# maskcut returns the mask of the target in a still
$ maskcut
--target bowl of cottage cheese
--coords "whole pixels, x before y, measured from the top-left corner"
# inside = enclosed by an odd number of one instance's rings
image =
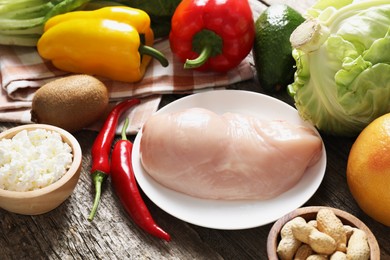
[[[43,124],[28,124],[15,127],[0,133],[0,207],[8,211],[20,214],[29,215],[36,215],[45,213],[54,209],[64,202],[73,192],[79,179],[81,167],[82,156],[82,152],[79,144],[75,137],[65,130],[55,126]]]

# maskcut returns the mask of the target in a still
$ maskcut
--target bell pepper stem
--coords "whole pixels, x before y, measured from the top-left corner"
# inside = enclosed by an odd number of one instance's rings
[[[92,221],[97,212],[98,206],[100,202],[101,193],[102,185],[107,176],[108,175],[100,171],[97,171],[92,174],[92,176],[95,188],[95,196],[94,203],[92,209],[88,218],[89,221]]]
[[[210,46],[206,45],[202,50],[199,56],[195,59],[189,60],[191,59],[187,59],[184,65],[185,70],[186,69],[197,68],[201,66],[208,61],[208,60],[211,56],[212,52],[212,48]]]
[[[213,31],[207,29],[203,29],[194,35],[192,43],[192,48],[194,52],[199,54],[198,58],[192,59],[187,59],[184,65],[184,69],[198,68],[205,64],[210,58],[220,55],[222,53],[223,45],[223,41],[221,37]]]
[[[165,58],[164,54],[159,51],[153,47],[142,44],[139,47],[139,53],[142,55],[147,55],[152,57],[158,60],[163,67],[167,67],[169,64],[168,60]]]

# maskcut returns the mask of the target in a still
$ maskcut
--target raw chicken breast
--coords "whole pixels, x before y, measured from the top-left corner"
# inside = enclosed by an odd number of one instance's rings
[[[169,114],[158,114],[151,117],[145,124],[140,142],[141,162],[147,173],[159,183],[173,190],[195,197],[207,199],[220,199],[227,200],[252,199],[263,200],[275,197],[293,187],[301,178],[307,168],[317,162],[320,157],[322,149],[322,141],[314,131],[306,127],[293,125],[283,121],[266,121],[244,115],[229,113],[219,115],[203,108],[192,108],[182,111]]]

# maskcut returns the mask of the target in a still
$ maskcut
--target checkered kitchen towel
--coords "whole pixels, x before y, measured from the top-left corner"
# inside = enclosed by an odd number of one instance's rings
[[[178,61],[170,51],[169,42],[166,38],[155,43],[154,47],[164,53],[171,64],[165,68],[161,66],[158,61],[154,61],[150,64],[142,81],[137,83],[126,83],[99,78],[109,87],[111,106],[121,100],[133,97],[141,98],[142,103],[128,113],[132,127],[128,129],[128,134],[134,134],[140,129],[147,118],[157,110],[161,99],[161,95],[175,93],[192,93],[205,90],[210,90],[249,79],[253,77],[255,72],[251,64],[253,60],[251,54],[236,68],[225,74],[221,74],[210,72],[206,73],[183,69],[183,64]],[[28,47],[0,46],[0,65],[1,81],[0,110],[0,122],[31,123],[30,116],[31,101],[36,90],[44,84],[55,79],[69,75],[69,73],[54,68],[49,61],[42,60],[35,48]],[[89,129],[98,130],[103,122],[99,122]]]

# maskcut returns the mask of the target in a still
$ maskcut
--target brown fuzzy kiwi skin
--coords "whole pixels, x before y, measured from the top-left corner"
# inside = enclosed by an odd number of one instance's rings
[[[74,75],[54,80],[44,85],[35,92],[32,102],[31,117],[31,121],[35,123],[48,124],[62,128],[72,133],[80,130],[98,120],[100,116],[104,113],[108,106],[109,100],[109,95],[107,87],[101,81],[94,77],[89,75]]]

